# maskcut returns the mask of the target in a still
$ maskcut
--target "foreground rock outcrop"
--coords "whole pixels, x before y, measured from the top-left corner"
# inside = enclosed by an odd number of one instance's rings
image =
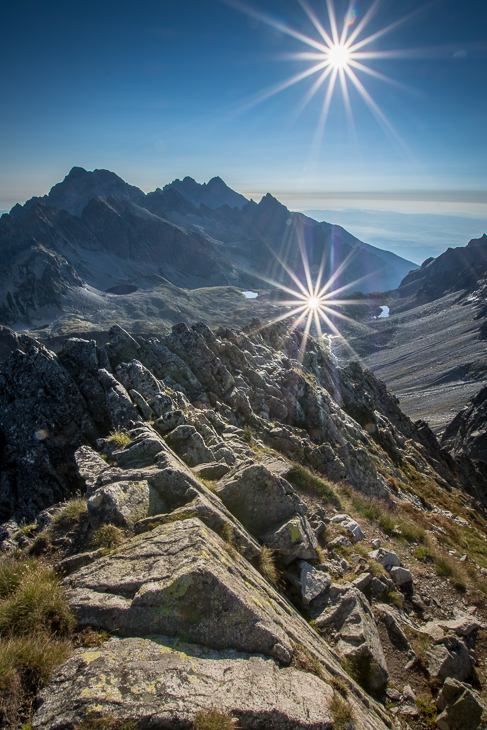
[[[242,728],[333,728],[345,695],[351,708],[347,723],[358,730],[382,730],[393,723],[385,708],[391,676],[416,671],[439,685],[452,676],[462,684],[474,681],[475,639],[483,623],[467,616],[437,624],[427,612],[428,595],[417,595],[417,560],[435,559],[433,541],[430,554],[401,553],[400,543],[382,546],[377,534],[425,543],[426,530],[405,531],[405,516],[410,513],[442,537],[465,529],[462,539],[478,546],[482,533],[464,517],[474,515],[483,530],[485,491],[484,475],[466,455],[458,460],[441,448],[425,424],[410,422],[383,384],[355,363],[344,369],[312,338],[302,353],[302,333],[280,325],[264,328],[256,321],[243,332],[177,325],[168,336],[144,340],[113,326],[105,346],[77,338],[67,339],[57,356],[23,334],[17,337],[18,348],[3,363],[0,378],[2,453],[0,504],[2,550],[50,548],[64,577],[65,595],[80,628],[116,634],[94,651],[77,650],[42,692],[32,726],[46,730],[67,729],[93,711],[136,721],[141,728],[190,727],[197,711],[214,707],[237,718]],[[80,524],[49,544],[49,529],[67,497],[78,492],[86,512]],[[406,688],[397,698],[396,715],[419,716]],[[116,541],[96,543],[105,527]],[[378,521],[373,533],[357,515]],[[25,520],[34,522],[27,531],[20,529]]]

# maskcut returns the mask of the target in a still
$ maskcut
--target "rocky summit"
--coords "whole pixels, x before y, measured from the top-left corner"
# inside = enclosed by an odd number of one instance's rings
[[[479,438],[477,451],[463,447],[475,438],[475,414],[484,402],[474,403],[440,444],[424,421],[411,422],[382,382],[355,362],[341,368],[323,340],[318,341],[285,322],[265,326],[255,319],[243,329],[176,324],[167,335],[143,337],[115,325],[98,339],[66,338],[54,353],[26,334],[1,331],[3,360],[0,376],[0,547],[0,642],[5,660],[0,661],[0,712],[4,726],[17,727],[28,721],[34,730],[166,728],[401,729],[473,730],[486,726],[487,594],[487,468]],[[25,605],[49,628],[36,643],[64,649],[45,676],[26,657]],[[46,571],[58,604],[42,614],[41,598],[32,603],[36,572]]]

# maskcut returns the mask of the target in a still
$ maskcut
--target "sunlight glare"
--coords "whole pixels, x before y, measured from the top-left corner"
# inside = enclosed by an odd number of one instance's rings
[[[350,54],[349,49],[342,45],[333,45],[328,52],[328,57],[329,63],[332,68],[343,69],[348,65],[350,58]]]

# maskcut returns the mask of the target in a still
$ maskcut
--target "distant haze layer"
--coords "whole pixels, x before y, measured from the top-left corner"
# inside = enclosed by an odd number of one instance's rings
[[[391,251],[419,264],[429,257],[436,257],[448,248],[464,246],[466,241],[478,237],[487,232],[487,215],[482,217],[438,214],[411,214],[392,211],[382,211],[355,209],[334,210],[328,209],[301,210],[301,212],[319,221],[325,220],[343,226],[358,238],[382,249]]]

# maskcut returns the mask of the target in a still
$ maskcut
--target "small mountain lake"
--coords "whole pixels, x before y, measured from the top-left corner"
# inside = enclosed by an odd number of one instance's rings
[[[242,293],[246,298],[251,299],[256,298],[258,295],[258,293],[250,291],[242,291]]]

